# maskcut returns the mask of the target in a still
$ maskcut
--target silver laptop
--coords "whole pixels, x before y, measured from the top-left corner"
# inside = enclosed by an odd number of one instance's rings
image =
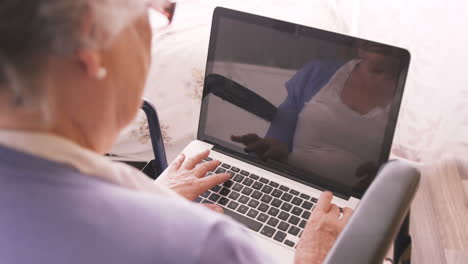
[[[223,163],[211,173],[230,173],[233,177],[229,181],[206,192],[196,200],[200,203],[214,203],[224,207],[225,214],[248,227],[262,246],[282,263],[292,263],[297,243],[322,191],[329,190],[335,194],[334,202],[339,206],[355,208],[380,167],[388,160],[410,59],[409,52],[403,49],[371,41],[223,8],[216,8],[213,19],[197,139],[187,146],[183,152],[187,155],[192,155],[206,149],[212,150],[208,160],[215,159]]]

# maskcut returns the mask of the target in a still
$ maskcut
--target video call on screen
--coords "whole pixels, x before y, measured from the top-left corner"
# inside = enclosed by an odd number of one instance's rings
[[[384,137],[397,88],[402,65],[396,48],[361,40],[340,42],[284,30],[277,28],[245,23],[234,19],[222,17],[219,21],[214,50],[214,54],[208,62],[203,103],[205,109],[204,134],[214,139],[222,145],[257,160],[289,169],[306,172],[312,182],[317,178],[341,185],[358,192],[366,189],[376,175],[383,146]]]

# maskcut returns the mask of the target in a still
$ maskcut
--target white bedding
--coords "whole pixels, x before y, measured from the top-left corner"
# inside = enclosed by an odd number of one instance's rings
[[[212,13],[215,6],[219,5],[315,27],[387,43],[409,49],[412,54],[412,61],[392,152],[395,155],[416,161],[431,161],[445,154],[468,155],[468,73],[466,65],[468,61],[468,40],[465,20],[468,13],[468,5],[465,1],[405,0],[378,1],[368,0],[348,0],[334,1],[312,0],[305,1],[297,0],[204,0],[178,1],[178,8],[172,25],[161,30],[155,27],[155,37],[153,47],[153,62],[145,94],[146,98],[156,106],[160,116],[169,161],[173,159],[191,140],[195,139],[198,119]],[[153,158],[147,128],[142,114],[122,134],[112,153],[131,160],[148,160]],[[268,75],[268,69],[259,67],[258,71]],[[238,73],[249,79],[248,71]],[[157,16],[154,16],[154,24],[157,25]],[[289,73],[285,69],[284,73],[285,79]]]

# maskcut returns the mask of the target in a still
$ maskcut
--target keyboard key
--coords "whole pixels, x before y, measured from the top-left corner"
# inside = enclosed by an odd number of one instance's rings
[[[200,203],[212,204],[215,202],[205,199]]]
[[[304,211],[303,215],[302,213],[302,218],[307,219],[309,219],[311,214],[309,211]]]
[[[232,167],[228,164],[224,163],[220,165],[222,166],[221,167],[226,169],[230,169]]]
[[[313,203],[317,203],[318,201],[318,199],[313,197],[312,196],[311,200]]]
[[[292,199],[292,195],[287,193],[284,193],[281,198],[283,200],[288,202]]]
[[[226,170],[222,168],[218,168],[215,172],[216,174],[225,173],[226,171]]]
[[[240,194],[236,192],[231,192],[232,193],[228,196],[230,199],[237,200],[239,198]]]
[[[282,202],[282,201],[276,198],[275,197],[271,203],[271,205],[277,207],[277,208],[281,206]]]
[[[278,188],[281,190],[287,192],[289,191],[289,188],[283,185],[282,185]]]
[[[207,198],[211,193],[211,191],[207,191],[201,195],[202,197]]]
[[[218,192],[221,188],[221,186],[217,185],[215,186],[211,189],[213,192]]]
[[[255,199],[259,199],[261,197],[262,193],[258,191],[254,191],[251,196],[251,197]]]
[[[290,225],[287,223],[283,221],[278,225],[278,229],[283,231],[287,231],[289,229]]]
[[[270,194],[273,189],[271,186],[266,185],[260,190],[263,192],[267,194]]]
[[[299,196],[299,192],[293,189],[292,189],[288,192],[290,193],[297,196],[298,194]]]
[[[295,245],[295,243],[289,240],[287,240],[283,243],[286,245],[290,247],[294,247]]]
[[[269,206],[263,203],[261,203],[258,207],[257,209],[262,212],[266,212],[269,208]]]
[[[216,202],[220,197],[220,195],[215,193],[213,193],[213,195],[212,193],[208,199],[214,202]]]
[[[302,208],[306,209],[307,210],[313,209],[312,208],[314,204],[310,202],[306,201],[304,201],[303,205],[302,203]]]
[[[237,173],[240,172],[240,169],[236,167],[231,167],[231,169],[232,171]]]
[[[273,227],[276,227],[277,223],[278,225],[279,220],[275,218],[271,217],[270,217],[267,223],[269,225]]]
[[[252,188],[257,189],[255,190],[260,190],[263,186],[263,184],[259,182],[254,182],[252,186]]]
[[[244,178],[245,177],[239,174],[236,174],[233,178],[234,181],[237,182],[242,182]]]
[[[298,224],[300,219],[297,217],[293,215],[294,216],[291,216],[288,222],[294,225],[297,225]]]
[[[254,190],[248,187],[244,187],[244,190],[243,188],[242,193],[246,195],[250,195],[252,192]]]
[[[193,201],[196,203],[200,203],[203,199],[203,198],[199,196],[200,197],[198,197]]]
[[[206,161],[212,161],[213,159],[209,157],[207,157],[202,160]]]
[[[250,209],[248,207],[244,205],[240,205],[238,209],[237,210],[239,213],[244,214]]]
[[[229,216],[236,220],[237,221],[245,225],[252,230],[257,232],[261,229],[262,225],[261,223],[252,219],[242,215],[238,213],[228,209],[224,209],[224,214]]]
[[[259,202],[259,201],[252,199],[251,199],[248,204],[248,206],[253,207],[251,208],[256,208],[258,206]]]
[[[279,231],[278,231],[273,238],[275,240],[281,242],[283,242],[287,235],[286,234],[286,233]]]
[[[252,173],[249,177],[255,180],[258,180],[260,177],[257,175],[253,174]]]
[[[275,188],[279,187],[279,184],[275,182],[271,181],[270,181],[269,185]]]
[[[232,171],[228,171],[227,173],[229,173],[231,178],[235,176],[236,173]]]
[[[250,173],[244,170],[241,170],[240,173],[241,174],[245,176],[249,176]]]
[[[237,202],[232,201],[228,204],[228,208],[235,210],[239,205]]]
[[[244,186],[238,183],[236,183],[232,188],[233,190],[238,191],[238,192],[242,190],[243,187]]]
[[[262,177],[258,180],[261,182],[265,184],[268,184],[269,182],[269,180],[265,178]]]
[[[226,188],[222,188],[220,192],[218,193],[220,194],[224,196],[225,196],[229,195],[230,191],[230,190]]]
[[[271,207],[268,212],[269,215],[276,217],[278,215],[279,211],[280,210],[274,207]]]
[[[293,204],[299,206],[301,205],[303,201],[302,199],[298,197],[294,197],[292,201],[290,202]]]
[[[268,215],[264,214],[265,213],[260,213],[258,217],[257,216],[257,220],[259,220],[259,221],[264,223],[268,219]]]
[[[224,181],[223,186],[229,188],[233,186],[234,184],[235,183],[231,180],[229,180],[225,182]]]
[[[304,212],[303,211],[302,209],[298,207],[294,207],[291,212],[293,214],[297,216],[302,216],[300,215]]]
[[[225,197],[221,197],[218,201],[218,204],[225,206],[228,204],[230,200],[229,199]]]
[[[289,212],[291,210],[292,206],[292,205],[285,202],[281,207],[281,209],[287,212]]]
[[[306,220],[302,220],[299,225],[301,228],[305,228],[305,225],[306,227],[307,221]]]
[[[245,179],[242,183],[247,186],[251,186],[252,185],[254,181],[253,180],[249,178],[245,178]]]
[[[272,196],[270,196],[266,194],[265,193],[261,199],[262,202],[268,203],[272,200]]]
[[[281,195],[284,193],[280,190],[277,189],[273,190],[273,191],[271,195],[278,198],[282,196]]]
[[[309,200],[311,197],[308,195],[302,193],[301,192],[300,197],[306,200]]]
[[[246,204],[249,200],[250,198],[244,195],[243,195],[239,198],[238,202],[243,203],[241,204]]]
[[[259,212],[256,210],[252,209],[251,208],[247,214],[248,216],[253,218],[257,217],[257,216]]]
[[[300,229],[294,226],[291,226],[288,232],[290,234],[297,236],[299,234],[300,230]]]
[[[272,228],[268,226],[264,226],[261,232],[260,233],[268,237],[272,237],[275,232],[275,229]]]
[[[278,218],[285,221],[289,218],[290,214],[285,212],[281,211],[279,215],[278,214]]]

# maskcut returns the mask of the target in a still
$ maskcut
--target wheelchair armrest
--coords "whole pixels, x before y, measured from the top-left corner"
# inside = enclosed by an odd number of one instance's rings
[[[407,214],[418,187],[420,178],[420,174],[418,170],[406,162],[400,161],[391,161],[382,168],[375,179],[366,192],[350,220],[329,253],[324,263],[333,264],[340,263],[382,263],[404,219]]]
[[[155,173],[156,177],[160,175],[168,166],[164,144],[158,116],[155,107],[148,101],[144,99],[141,109],[145,112],[148,122],[149,129],[152,146],[153,151],[155,159],[152,163]]]

